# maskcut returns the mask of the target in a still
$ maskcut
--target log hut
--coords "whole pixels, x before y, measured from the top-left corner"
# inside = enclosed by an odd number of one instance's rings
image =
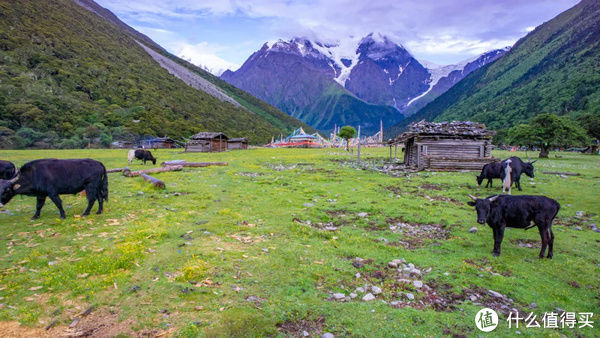
[[[227,143],[229,138],[222,132],[201,132],[192,136],[189,141],[186,145],[186,152],[218,152],[227,150]]]
[[[233,138],[228,140],[227,145],[227,149],[229,150],[248,149],[248,140],[245,138]]]
[[[168,149],[175,148],[176,144],[174,140],[168,137],[162,137],[158,138],[155,138],[147,140],[144,141],[142,145],[146,148],[159,149]]]
[[[403,145],[405,151],[404,156],[404,163],[407,167],[419,170],[435,170],[442,171],[471,170],[476,171],[481,170],[484,165],[500,159],[491,157],[492,137],[496,132],[487,129],[485,125],[468,121],[460,122],[446,122],[438,123],[422,121],[408,125],[407,131],[398,136],[389,143],[389,147]]]

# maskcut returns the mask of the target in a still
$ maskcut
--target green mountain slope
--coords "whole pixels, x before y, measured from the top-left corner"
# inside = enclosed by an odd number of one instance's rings
[[[470,120],[484,123],[493,129],[500,130],[525,121],[540,113],[551,113],[562,115],[577,116],[584,113],[600,113],[600,11],[600,4],[598,0],[583,0],[579,4],[540,26],[516,43],[512,50],[495,62],[475,71],[421,110],[414,116],[402,122],[387,134],[396,133],[409,123],[423,119],[440,121],[461,120]]]
[[[219,100],[201,91],[188,86],[159,66],[135,41],[141,38],[69,0],[45,1],[28,0],[16,2],[8,0],[0,0],[0,133],[1,147],[28,146],[32,145],[74,147],[85,145],[91,141],[107,144],[113,139],[134,138],[138,135],[168,136],[180,139],[202,130],[220,130],[232,136],[246,136],[254,143],[267,141],[274,135],[288,132],[298,127],[301,123],[261,101],[222,82],[221,86],[225,87],[245,109]],[[166,53],[157,45],[141,40],[154,49]]]

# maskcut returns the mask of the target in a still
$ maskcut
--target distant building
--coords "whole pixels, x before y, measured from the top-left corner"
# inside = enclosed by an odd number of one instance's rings
[[[218,152],[227,150],[229,138],[225,134],[221,132],[201,132],[192,136],[189,141],[186,145],[186,152]]]
[[[176,144],[174,140],[170,138],[166,137],[163,137],[159,138],[153,138],[145,140],[141,143],[144,148],[148,148],[157,149],[162,148],[166,149],[175,148]]]
[[[248,149],[248,140],[245,138],[233,138],[228,140],[227,145],[227,149],[229,150]]]
[[[129,141],[115,141],[110,144],[110,148],[113,149],[132,149],[134,146],[133,142]]]
[[[426,169],[435,170],[481,170],[484,165],[499,159],[491,157],[493,131],[487,129],[484,125],[468,121],[464,122],[447,122],[437,123],[421,121],[421,122],[410,124],[407,131],[389,142],[390,147],[402,144],[405,150],[404,157],[404,166],[420,170]]]

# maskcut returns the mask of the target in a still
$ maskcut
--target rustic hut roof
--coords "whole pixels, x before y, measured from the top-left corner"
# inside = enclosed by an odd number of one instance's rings
[[[410,124],[407,129],[407,131],[398,136],[394,141],[397,142],[402,142],[412,137],[419,135],[432,135],[447,136],[470,137],[488,138],[496,133],[492,130],[488,130],[484,124],[468,121],[458,121],[435,123],[437,122],[429,122],[422,120],[422,121]]]
[[[248,142],[247,138],[231,138],[233,139],[229,139],[228,142]]]
[[[220,132],[200,132],[190,137],[192,140],[205,139],[212,139],[217,138],[220,136],[224,139],[228,139],[228,138],[224,133]]]

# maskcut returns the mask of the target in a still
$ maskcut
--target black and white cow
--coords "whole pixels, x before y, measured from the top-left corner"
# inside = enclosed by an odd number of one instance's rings
[[[137,159],[142,160],[145,165],[147,161],[152,161],[153,164],[156,164],[157,159],[153,157],[152,153],[150,151],[143,149],[136,149],[134,150],[130,150],[128,156],[128,161],[131,165],[133,158]]]
[[[88,206],[82,215],[87,217],[96,199],[98,203],[98,215],[103,211],[103,201],[108,200],[108,180],[106,170],[102,163],[91,159],[41,159],[26,163],[20,168],[15,177],[9,180],[0,180],[0,207],[7,203],[16,195],[24,195],[37,197],[36,211],[32,219],[38,218],[47,196],[51,199],[59,210],[61,219],[65,219],[65,214],[59,194],[75,194],[85,190],[88,201]]]
[[[493,230],[494,243],[493,256],[499,256],[501,252],[501,245],[506,227],[528,229],[537,225],[542,241],[542,245],[539,258],[543,258],[547,246],[548,250],[547,258],[553,258],[553,247],[554,235],[552,231],[552,223],[560,208],[560,204],[556,200],[543,196],[521,195],[516,196],[506,195],[495,195],[482,199],[469,195],[473,201],[469,201],[468,204],[475,207],[477,212],[477,222],[481,224],[487,223]]]
[[[512,169],[511,176],[511,182],[515,184],[519,191],[522,191],[520,183],[520,178],[523,173],[532,178],[534,178],[534,169],[533,164],[537,161],[527,162],[523,162],[519,157],[513,156],[501,162],[502,168],[505,168],[507,161],[510,161],[510,165]],[[504,181],[504,170],[501,171],[502,177],[501,177]]]

